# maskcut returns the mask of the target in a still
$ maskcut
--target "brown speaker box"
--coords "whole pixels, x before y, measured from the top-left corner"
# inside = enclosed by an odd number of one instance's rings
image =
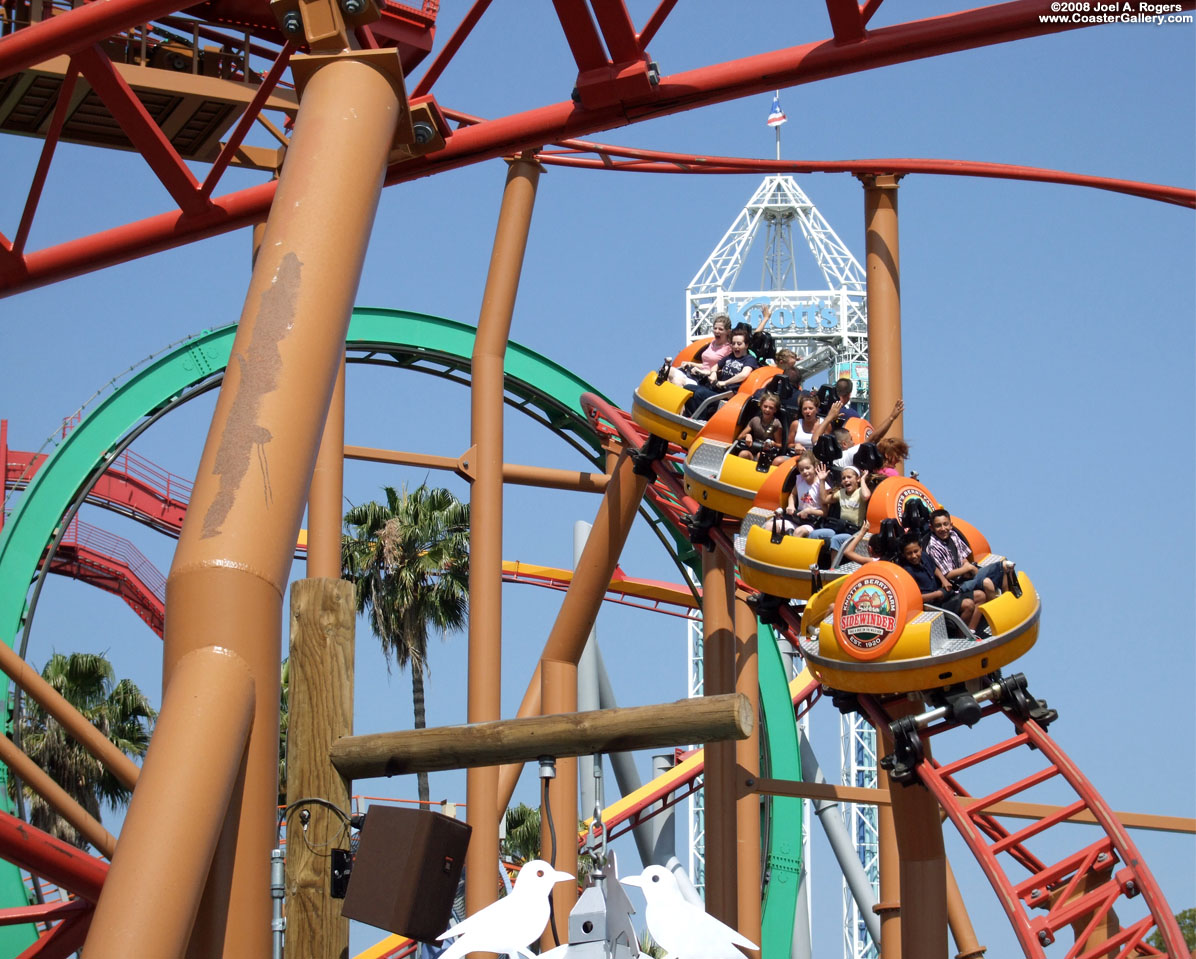
[[[372,805],[367,812],[342,909],[343,916],[421,941],[432,941],[447,928],[471,832],[470,825],[437,813],[384,806]]]

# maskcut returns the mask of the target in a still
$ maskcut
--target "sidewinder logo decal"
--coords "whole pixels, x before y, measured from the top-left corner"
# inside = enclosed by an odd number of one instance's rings
[[[841,603],[839,614],[839,624],[845,641],[857,649],[863,651],[871,650],[880,645],[897,628],[898,616],[897,600],[892,587],[887,581],[875,576],[867,576],[855,583]]]

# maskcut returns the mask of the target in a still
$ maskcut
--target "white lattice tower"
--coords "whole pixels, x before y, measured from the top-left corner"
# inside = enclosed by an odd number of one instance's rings
[[[849,712],[840,718],[841,781],[862,788],[877,788],[876,730],[857,712]],[[879,852],[877,806],[860,803],[842,803],[839,809],[874,893],[879,894]],[[843,918],[843,948],[846,959],[877,959],[878,952],[867,931],[863,918],[846,882],[842,885]]]
[[[688,856],[687,869],[694,887],[704,899],[705,877],[704,840],[705,835],[704,788],[691,793],[689,803]],[[703,626],[700,618],[696,617],[687,621],[687,695],[691,698],[703,695],[704,685],[704,659]]]
[[[761,307],[770,302],[774,310],[767,328],[779,345],[793,349],[800,356],[809,356],[827,346],[832,352],[833,376],[848,376],[855,382],[857,398],[862,402],[868,397],[865,277],[860,264],[791,176],[775,175],[766,177],[686,289],[686,341],[709,335],[712,314],[725,310],[734,322],[745,321],[755,328]],[[742,269],[748,262],[758,237],[763,238],[761,280],[758,289],[736,289]],[[799,278],[794,226],[798,226],[818,271]]]
[[[864,270],[791,175],[766,176],[689,285],[686,292],[686,342],[710,335],[712,315],[725,310],[733,324],[743,321],[756,328],[764,304],[773,306],[767,330],[773,334],[778,348],[787,347],[806,359],[825,350],[826,358],[816,368],[830,368],[833,380],[845,375],[854,381],[857,406],[867,415],[868,396],[866,287]],[[841,721],[842,781],[851,785],[876,788],[875,732],[854,712]],[[846,803],[841,809],[875,893],[879,887],[876,808]],[[847,959],[875,959],[877,954],[844,881],[844,954]],[[690,799],[689,872],[697,889],[704,892],[704,792],[698,791]],[[690,696],[702,695],[702,628],[699,620],[688,623],[687,676]],[[736,289],[737,282],[762,230],[761,279],[758,290]],[[794,226],[798,225],[818,272],[816,281],[800,285]]]

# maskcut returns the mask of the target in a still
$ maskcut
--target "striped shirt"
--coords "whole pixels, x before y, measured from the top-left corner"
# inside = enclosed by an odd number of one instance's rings
[[[968,559],[971,549],[965,538],[957,531],[952,529],[947,539],[943,540],[932,534],[926,545],[926,551],[938,569],[946,576],[953,570],[960,568]]]

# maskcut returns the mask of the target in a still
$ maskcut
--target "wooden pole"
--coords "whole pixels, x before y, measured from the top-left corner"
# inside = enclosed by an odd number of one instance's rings
[[[333,765],[347,780],[532,761],[543,755],[559,757],[673,746],[695,742],[713,742],[747,737],[755,724],[747,697],[733,694],[686,699],[674,703],[497,721],[465,725],[381,733],[342,738],[331,746],[330,754]]]
[[[341,959],[349,949],[349,921],[341,916],[341,902],[330,897],[329,850],[349,847],[345,818],[317,803],[291,807],[297,800],[315,797],[331,803],[348,816],[351,812],[351,783],[341,776],[327,758],[332,742],[352,733],[355,611],[353,584],[338,579],[320,578],[298,581],[292,585],[290,607],[289,718],[287,741],[287,825],[286,868],[287,916],[285,954],[292,959]],[[299,824],[303,809],[311,816],[306,825]]]

